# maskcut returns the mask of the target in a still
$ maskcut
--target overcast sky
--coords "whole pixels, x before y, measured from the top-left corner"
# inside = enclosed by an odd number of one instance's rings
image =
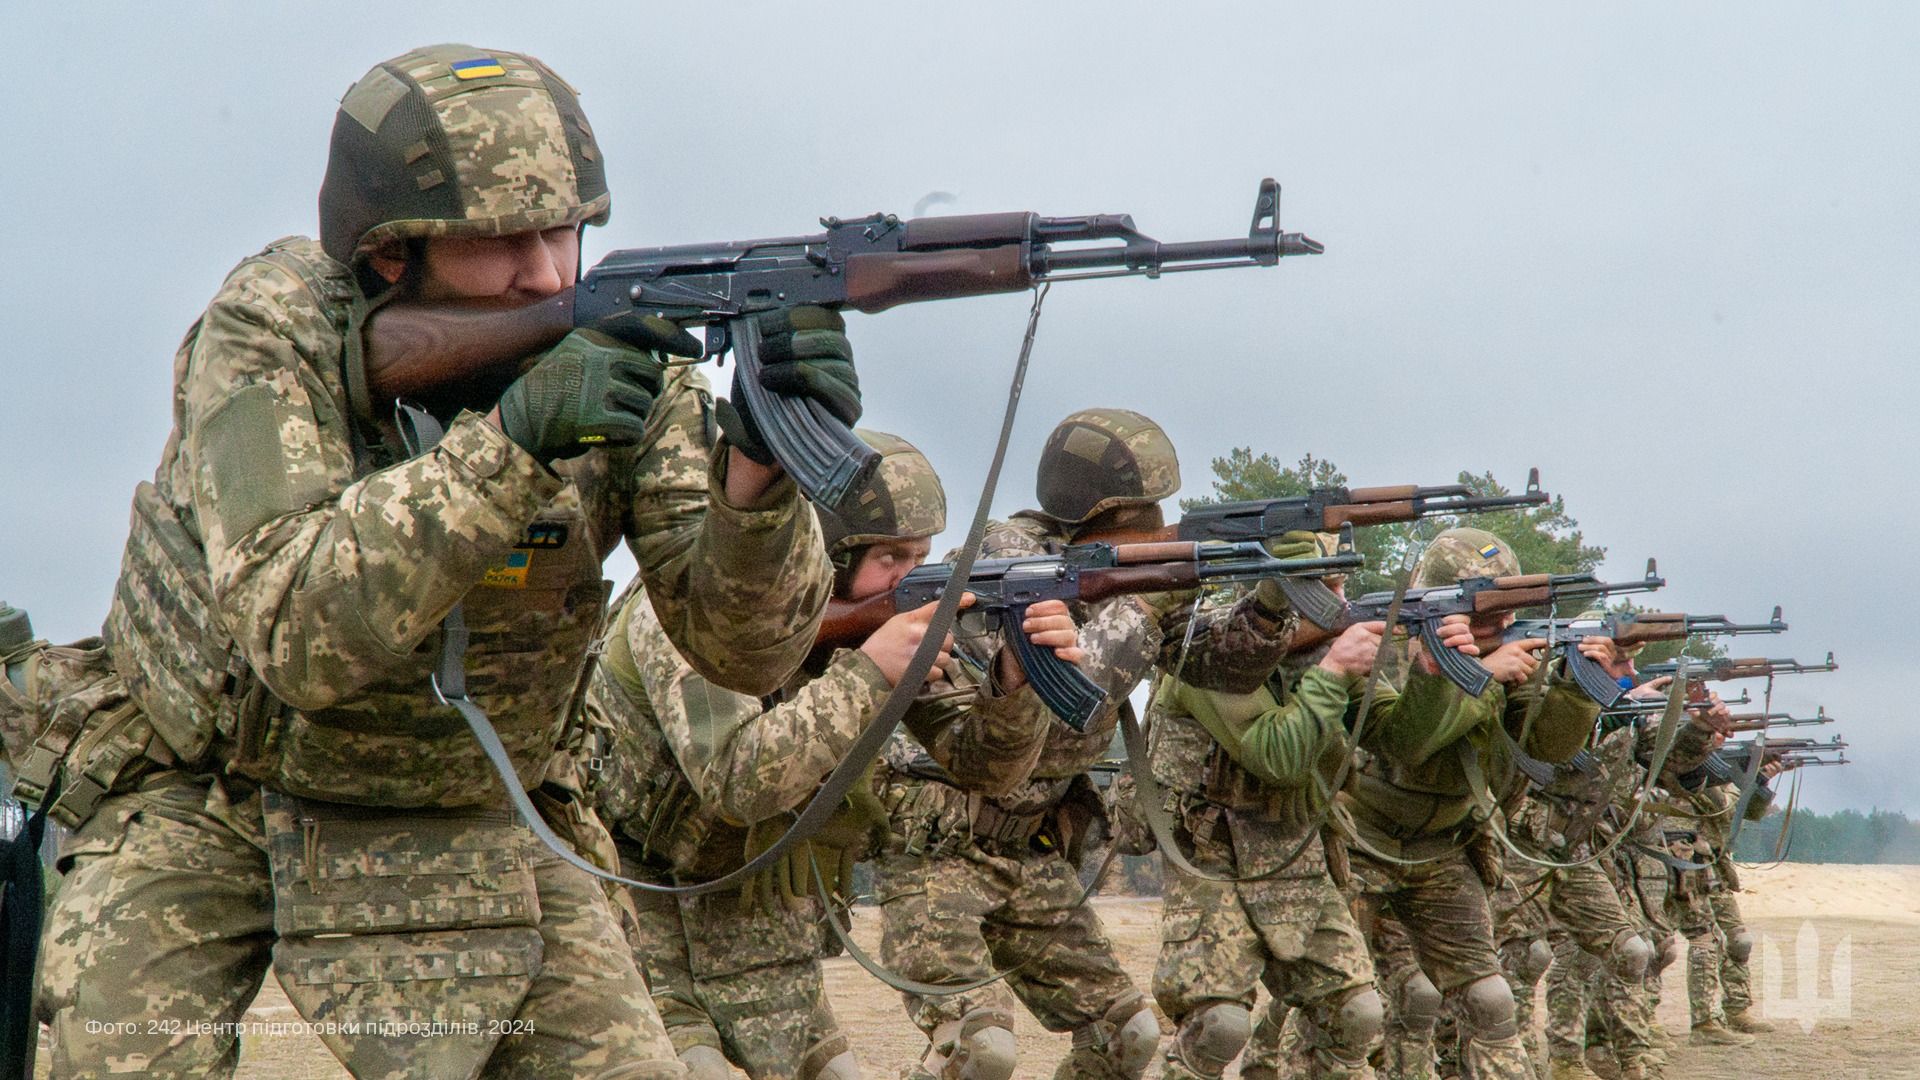
[[[997,511],[1032,503],[1032,461],[1052,424],[1080,406],[1129,406],[1159,419],[1179,446],[1188,494],[1207,490],[1209,460],[1235,446],[1332,458],[1356,484],[1447,482],[1463,467],[1517,484],[1534,464],[1622,577],[1656,554],[1671,584],[1660,606],[1756,620],[1783,603],[1792,633],[1734,649],[1814,660],[1835,649],[1841,672],[1781,681],[1777,702],[1837,714],[1859,764],[1807,773],[1807,804],[1920,810],[1907,699],[1915,589],[1916,341],[1920,341],[1920,8],[1910,4],[1323,5],[1232,4],[599,4],[563,18],[557,5],[336,3],[5,5],[0,14],[12,88],[0,117],[0,347],[8,351],[0,400],[0,591],[56,640],[94,633],[108,605],[133,484],[150,475],[169,427],[170,354],[231,265],[280,235],[311,232],[336,99],[376,60],[440,39],[535,53],[580,88],[609,163],[614,217],[588,238],[588,259],[616,247],[804,233],[822,216],[910,210],[928,192],[955,194],[938,212],[1126,213],[1163,241],[1244,236],[1260,177],[1283,183],[1282,226],[1325,242],[1327,254],[1271,268],[1063,286],[1050,297]],[[1027,305],[1018,295],[909,308],[852,320],[870,424],[911,437],[940,467],[959,524],[977,496]]]

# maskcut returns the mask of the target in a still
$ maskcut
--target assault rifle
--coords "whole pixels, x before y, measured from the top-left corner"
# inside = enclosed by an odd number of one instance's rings
[[[1244,239],[1162,243],[1140,232],[1128,214],[1051,217],[1022,212],[925,217],[906,220],[882,212],[855,219],[821,218],[821,234],[614,251],[587,271],[576,287],[534,304],[508,308],[496,303],[391,304],[368,322],[366,375],[371,400],[426,399],[456,383],[497,393],[520,374],[520,361],[578,327],[595,327],[621,337],[647,315],[706,328],[705,359],[732,352],[739,365],[739,386],[770,449],[808,497],[834,508],[863,484],[879,457],[816,401],[780,395],[760,384],[760,338],[755,315],[804,304],[874,313],[906,303],[1023,291],[1041,283],[1246,266],[1273,266],[1284,256],[1321,253],[1324,246],[1300,234],[1278,231],[1280,186],[1269,177],[1259,185],[1250,231]]]
[[[1753,754],[1762,754],[1762,762],[1778,761],[1788,768],[1796,768],[1805,765],[1834,765],[1847,763],[1844,752],[1850,745],[1838,736],[1824,742],[1806,738],[1780,739],[1760,739],[1728,744],[1712,752],[1703,766],[1713,783],[1737,782],[1753,770]],[[1828,752],[1839,754],[1838,760],[1821,757]]]
[[[1079,731],[1105,707],[1106,694],[1073,664],[1059,660],[1051,649],[1035,647],[1020,629],[1029,605],[1048,599],[1091,602],[1122,595],[1182,590],[1205,584],[1352,573],[1364,566],[1364,558],[1351,552],[1322,558],[1284,560],[1275,558],[1258,542],[1222,543],[1163,542],[1137,545],[1079,544],[1058,554],[977,560],[965,587],[976,599],[962,617],[985,616],[999,628],[1038,696],[1065,722]],[[939,600],[952,567],[945,563],[917,566],[894,590],[860,601],[830,600],[816,639],[816,648],[855,647],[892,616]]]
[[[1664,695],[1652,698],[1629,698],[1624,695],[1603,709],[1597,721],[1597,733],[1600,738],[1620,728],[1640,724],[1646,717],[1660,715],[1668,705]],[[1684,706],[1685,711],[1706,711],[1713,704],[1705,698],[1694,699],[1691,694]],[[1753,698],[1744,690],[1740,698],[1723,699],[1722,704],[1730,706],[1750,704]]]
[[[1532,468],[1522,495],[1480,496],[1464,485],[1419,486],[1405,485],[1356,488],[1333,486],[1314,488],[1303,495],[1205,505],[1190,510],[1176,523],[1156,528],[1120,529],[1084,535],[1080,539],[1119,543],[1270,540],[1292,531],[1338,532],[1352,527],[1407,522],[1434,515],[1459,515],[1544,505],[1552,498],[1540,489],[1538,468]],[[1281,584],[1296,612],[1321,629],[1332,629],[1342,614],[1342,601],[1320,582],[1282,579]]]
[[[1735,624],[1722,615],[1693,615],[1647,611],[1613,612],[1600,619],[1576,620],[1537,619],[1516,621],[1503,636],[1505,643],[1529,638],[1550,640],[1556,653],[1566,658],[1568,671],[1582,689],[1603,708],[1613,705],[1625,691],[1602,667],[1579,652],[1578,643],[1589,637],[1606,637],[1621,646],[1636,646],[1658,641],[1684,640],[1693,636],[1727,636],[1780,633],[1788,629],[1778,605],[1766,623]]]
[[[1725,681],[1799,673],[1826,672],[1838,670],[1831,650],[1822,664],[1807,664],[1791,659],[1745,658],[1716,658],[1708,660],[1687,659],[1687,675],[1690,680],[1709,681]],[[1677,660],[1639,666],[1638,673],[1648,679],[1677,673],[1679,664]]]
[[[1644,579],[1615,583],[1600,582],[1592,573],[1553,575],[1542,574],[1468,579],[1454,585],[1407,590],[1398,615],[1398,623],[1416,632],[1443,675],[1473,697],[1481,695],[1491,680],[1491,674],[1474,658],[1440,645],[1439,625],[1446,616],[1461,614],[1472,616],[1498,614],[1530,607],[1587,601],[1612,594],[1647,592],[1663,587],[1666,581],[1657,574],[1655,561],[1649,558]],[[1347,604],[1339,622],[1346,627],[1361,622],[1383,620],[1392,606],[1393,592],[1371,593]]]
[[[1740,713],[1731,715],[1731,731],[1736,733],[1766,731],[1775,729],[1823,725],[1834,722],[1835,718],[1829,717],[1821,706],[1814,717],[1795,717],[1785,712]]]

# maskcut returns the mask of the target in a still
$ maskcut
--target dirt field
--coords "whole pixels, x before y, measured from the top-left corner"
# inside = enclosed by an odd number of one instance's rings
[[[1906,1078],[1920,1078],[1920,867],[1800,866],[1750,872],[1741,902],[1760,940],[1753,962],[1754,990],[1758,1007],[1781,1029],[1747,1049],[1706,1051],[1685,1047],[1686,1005],[1683,962],[1669,970],[1660,1019],[1681,1040],[1668,1065],[1667,1076],[1695,1080]],[[842,957],[828,963],[828,984],[838,1015],[849,1030],[869,1079],[897,1077],[925,1043],[905,1021],[896,996]],[[238,1074],[250,1080],[332,1080],[348,1076],[311,1035],[247,1036]],[[1117,898],[1098,901],[1100,912],[1130,972],[1145,988],[1157,948],[1158,901]],[[1069,1040],[1041,1030],[1024,1015],[1018,1028],[1023,1058],[1020,1080],[1048,1077]],[[248,1020],[285,1021],[298,1019],[271,979]],[[1815,994],[1802,993],[1800,950],[1811,946],[1820,970]],[[1851,955],[1850,992],[1837,996],[1831,979],[1836,950]],[[857,916],[857,934],[871,946],[878,926],[870,911]],[[1805,1001],[1840,1015],[1817,1014],[1808,1033],[1798,1019]],[[1776,958],[1779,975],[1769,985],[1768,957]]]

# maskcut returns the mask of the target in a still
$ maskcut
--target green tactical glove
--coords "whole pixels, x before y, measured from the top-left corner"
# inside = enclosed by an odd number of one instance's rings
[[[1277,559],[1291,560],[1321,557],[1322,551],[1317,535],[1311,531],[1293,530],[1263,541],[1268,553]],[[1286,612],[1292,606],[1277,580],[1263,578],[1256,587],[1256,600],[1267,612],[1278,614]]]
[[[837,312],[814,306],[802,306],[764,313],[755,317],[762,336],[760,356],[762,367],[760,381],[765,388],[787,396],[816,399],[849,427],[856,423],[862,413],[861,395],[843,320]],[[730,399],[716,404],[716,415],[730,443],[760,465],[776,463],[740,389],[738,369]]]
[[[649,353],[640,351],[601,331],[578,328],[559,341],[539,362],[506,389],[499,402],[502,428],[508,437],[544,463],[574,457],[596,447],[632,445],[641,439],[650,410],[662,385],[663,364]]]
[[[802,909],[815,894],[814,871],[816,864],[829,895],[839,897],[850,892],[855,864],[865,858],[884,838],[889,819],[870,783],[861,782],[845,798],[842,804],[809,839],[793,846],[771,869],[748,880],[741,890],[742,908],[760,907],[771,912],[783,907],[789,910]],[[776,817],[750,825],[744,851],[749,859],[770,847],[790,827],[791,819]]]

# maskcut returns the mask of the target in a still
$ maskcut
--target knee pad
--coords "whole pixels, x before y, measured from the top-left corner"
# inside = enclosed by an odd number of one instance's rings
[[[813,1076],[811,1080],[861,1080],[861,1074],[855,1057],[851,1050],[844,1050],[825,1062]]]
[[[688,1080],[731,1080],[732,1070],[721,1051],[711,1046],[701,1044],[688,1047],[679,1054],[679,1061],[686,1067]]]
[[[934,1032],[934,1047],[924,1062],[927,1070],[943,1080],[1009,1080],[1017,1063],[1017,1043],[1011,1028],[1011,1017],[995,1009],[982,1008],[970,1011],[961,1020],[942,1025]]]
[[[1142,999],[1132,1014],[1116,1030],[1109,1045],[1108,1054],[1114,1064],[1123,1075],[1136,1080],[1143,1075],[1159,1043],[1161,1032],[1156,1018],[1151,1008]]]
[[[1650,974],[1659,974],[1678,960],[1682,951],[1680,935],[1669,933],[1659,945]]]
[[[1405,1027],[1414,1030],[1429,1028],[1436,1022],[1442,1011],[1443,996],[1423,971],[1409,978],[1402,990],[1399,1003],[1401,1024]]]
[[[1365,1053],[1382,1037],[1385,1019],[1385,1004],[1379,993],[1371,986],[1351,996],[1332,1016],[1336,1041],[1343,1046]]]
[[[1553,953],[1551,947],[1545,939],[1536,939],[1529,944],[1516,972],[1525,985],[1532,986],[1539,982],[1553,962]]]
[[[1252,1017],[1248,1008],[1232,1002],[1214,1002],[1188,1015],[1182,1022],[1175,1036],[1174,1052],[1188,1069],[1202,1077],[1220,1077],[1245,1046],[1252,1034]]]
[[[1655,958],[1654,951],[1647,941],[1638,934],[1627,934],[1618,939],[1607,955],[1608,968],[1614,976],[1627,981],[1642,979]]]
[[[1733,961],[1743,964],[1748,962],[1754,946],[1754,940],[1750,932],[1743,926],[1736,934],[1730,937],[1727,942],[1727,954]]]
[[[1484,1040],[1498,1040],[1511,1037],[1516,1033],[1515,1000],[1511,989],[1503,976],[1486,976],[1469,985],[1462,996],[1465,1007],[1464,1017],[1471,1026],[1473,1038]]]

